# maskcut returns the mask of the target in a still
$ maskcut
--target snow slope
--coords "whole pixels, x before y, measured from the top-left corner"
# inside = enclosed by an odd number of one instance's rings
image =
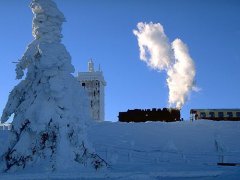
[[[135,123],[116,123],[110,122],[96,123],[89,127],[88,134],[89,140],[95,148],[97,153],[111,164],[109,170],[104,172],[98,171],[96,173],[78,172],[65,173],[41,174],[11,174],[1,174],[0,179],[44,179],[48,178],[53,179],[109,179],[196,179],[238,179],[240,176],[240,166],[217,166],[218,162],[233,163],[240,163],[240,122],[193,121],[195,122],[186,121],[186,122],[163,123],[161,122]],[[7,131],[0,131],[0,142],[4,144],[4,139],[7,138]]]

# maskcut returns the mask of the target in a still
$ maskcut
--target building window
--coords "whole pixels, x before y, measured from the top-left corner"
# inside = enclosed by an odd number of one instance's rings
[[[227,116],[229,117],[233,117],[233,113],[231,112],[227,112]]]
[[[222,112],[218,112],[218,116],[219,118],[223,118],[224,117],[224,113]]]
[[[206,118],[206,113],[205,112],[201,112],[200,114],[200,118]]]
[[[240,112],[236,112],[236,117],[240,117]]]
[[[85,83],[82,83],[82,86],[85,87]]]
[[[209,112],[209,116],[212,118],[216,117],[215,116],[215,113],[213,112]]]

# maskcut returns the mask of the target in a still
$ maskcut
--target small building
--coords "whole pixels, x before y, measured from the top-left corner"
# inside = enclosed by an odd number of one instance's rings
[[[232,121],[240,121],[240,109],[191,109],[190,112],[190,116],[191,120],[197,120],[201,119],[212,120],[221,121],[219,120]]]
[[[119,116],[118,117],[120,122],[139,122],[154,121],[173,122],[182,120],[180,118],[180,110],[171,108],[167,108],[159,109],[154,108],[152,109],[139,109],[129,110],[126,112],[119,112]]]
[[[100,68],[96,71],[95,72],[94,65],[92,58],[88,63],[88,72],[78,72],[77,80],[78,78],[78,80],[84,88],[87,91],[91,107],[91,112],[90,112],[93,119],[97,121],[104,121],[105,115],[105,107],[104,109],[105,103],[105,96],[104,91],[106,84],[105,80],[104,79],[103,73]]]

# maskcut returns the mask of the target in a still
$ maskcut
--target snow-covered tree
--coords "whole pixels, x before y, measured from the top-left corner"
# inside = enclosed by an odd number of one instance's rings
[[[58,9],[55,3],[51,0],[32,0],[30,6],[34,15],[32,28],[32,32],[34,39],[16,66],[16,75],[17,79],[22,79],[24,75],[24,71],[26,68],[26,75],[22,81],[11,91],[9,98],[1,118],[2,123],[6,122],[13,113],[14,116],[12,126],[10,142],[7,146],[6,151],[1,157],[0,163],[3,171],[13,171],[21,168],[32,168],[36,167],[38,171],[43,170],[48,170],[52,171],[78,167],[76,168],[87,167],[98,169],[109,165],[96,154],[87,142],[86,133],[86,123],[91,120],[89,113],[89,106],[86,94],[81,86],[73,76],[74,68],[71,64],[71,58],[65,47],[61,42],[62,34],[61,35],[62,24],[65,20],[64,16]]]

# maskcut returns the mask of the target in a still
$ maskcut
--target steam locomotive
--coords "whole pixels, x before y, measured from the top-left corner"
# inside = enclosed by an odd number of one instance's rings
[[[158,109],[154,108],[152,109],[139,109],[129,110],[126,112],[119,112],[119,116],[118,117],[120,122],[138,122],[155,121],[170,122],[174,122],[184,120],[181,118],[181,114],[179,109],[172,108],[168,108]],[[197,120],[201,119],[206,120],[223,121],[221,120],[228,121],[240,121],[240,109],[191,109],[190,112],[190,120]]]
[[[179,121],[181,120],[180,115],[180,110],[171,108],[167,108],[159,109],[154,108],[152,109],[139,109],[129,110],[126,112],[119,112],[119,116],[118,117],[120,122],[140,122],[153,121],[157,121],[172,122]]]

